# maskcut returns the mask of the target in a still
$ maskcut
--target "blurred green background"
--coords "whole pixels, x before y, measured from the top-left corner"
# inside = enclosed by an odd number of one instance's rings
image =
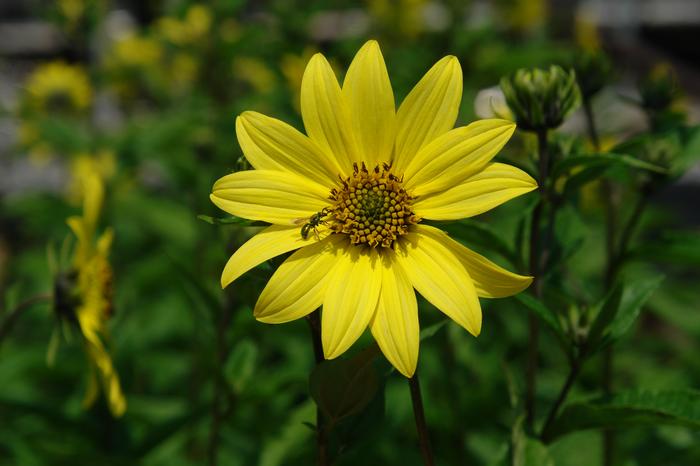
[[[46,250],[59,254],[70,233],[64,219],[80,212],[81,176],[98,172],[106,184],[106,202],[100,224],[116,231],[111,257],[115,282],[110,348],[128,404],[125,416],[114,420],[102,399],[88,411],[80,406],[87,382],[87,364],[78,337],[60,344],[51,367],[46,364],[48,345],[57,323],[50,305],[40,303],[23,313],[0,342],[0,465],[294,465],[314,462],[315,402],[309,397],[308,378],[315,363],[307,325],[303,320],[278,326],[256,323],[251,312],[256,298],[279,259],[252,271],[222,292],[218,276],[230,254],[257,230],[251,226],[211,225],[196,216],[223,217],[208,199],[213,181],[229,172],[247,168],[233,131],[235,115],[249,108],[286,121],[300,129],[299,88],[305,64],[314,52],[324,52],[340,76],[366,39],[379,39],[398,102],[436,60],[449,53],[458,56],[464,72],[464,93],[459,126],[489,110],[489,99],[481,92],[518,68],[569,63],[579,49],[607,49],[615,66],[615,80],[594,101],[602,141],[610,147],[648,128],[644,113],[635,103],[637,83],[661,62],[674,69],[684,94],[676,103],[690,125],[697,121],[700,72],[697,49],[686,45],[697,35],[700,19],[683,21],[683,7],[675,9],[679,21],[620,14],[603,2],[515,0],[222,1],[201,3],[188,1],[28,0],[0,2],[0,321],[23,299],[53,290],[53,277]],[[435,331],[422,341],[419,365],[428,420],[438,465],[496,465],[509,457],[514,398],[522,391],[528,312],[518,300],[484,301],[484,333],[476,340],[421,301],[421,326]],[[696,168],[655,193],[641,223],[644,242],[624,271],[634,281],[661,270],[668,277],[646,306],[643,316],[617,348],[616,386],[672,389],[700,387],[699,246],[698,241],[700,179]],[[382,388],[365,411],[339,434],[337,464],[420,464],[408,387],[402,376],[392,373],[381,379]],[[562,210],[556,228],[567,258],[551,287],[591,304],[601,298],[604,240],[600,197],[590,188]],[[688,426],[649,426],[620,429],[617,465],[700,465],[700,437]],[[504,265],[525,271],[517,241],[519,224],[532,208],[532,197],[524,196],[470,222],[449,224],[446,228],[475,250]],[[549,448],[554,464],[566,466],[600,465],[601,435],[592,429],[563,436]],[[543,330],[538,408],[543,414],[559,390],[567,365],[554,336]],[[574,401],[599,393],[600,360],[591,361],[571,397]],[[500,157],[525,166],[534,141],[519,131]],[[567,122],[557,138],[585,147],[585,123],[580,111]],[[700,139],[694,145],[665,140],[684,162],[700,152]],[[350,350],[354,354],[371,343],[367,336]],[[688,241],[668,243],[669,230]]]

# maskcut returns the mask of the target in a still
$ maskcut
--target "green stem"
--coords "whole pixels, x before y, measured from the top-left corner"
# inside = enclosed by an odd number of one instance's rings
[[[330,466],[331,462],[328,452],[328,444],[327,433],[321,409],[317,405],[316,420],[317,446],[317,462],[318,466]],[[317,365],[322,363],[325,359],[322,346],[321,331],[320,310],[316,310],[308,316],[307,321],[309,325],[311,334],[315,360]]]
[[[543,256],[543,250],[541,242],[541,231],[542,213],[549,200],[547,183],[549,164],[549,156],[547,140],[547,129],[537,131],[539,161],[538,182],[538,189],[540,193],[540,200],[534,210],[531,221],[530,240],[530,275],[533,276],[532,292],[539,299],[542,295],[542,283],[541,279]],[[539,321],[536,315],[531,311],[528,318],[528,343],[526,377],[526,397],[525,404],[527,425],[532,430],[534,426],[535,412],[535,399],[537,380],[537,366],[539,339]]]
[[[218,463],[218,452],[220,444],[220,434],[221,428],[225,420],[231,413],[234,401],[234,397],[223,374],[223,368],[230,352],[230,348],[226,336],[226,332],[230,325],[234,306],[233,302],[226,302],[216,324],[217,325],[216,342],[216,371],[214,383],[214,397],[211,409],[211,423],[207,453],[209,466],[216,466]]]
[[[424,411],[420,386],[417,371],[412,377],[408,379],[410,390],[415,420],[421,453],[425,466],[435,466],[433,457],[427,425],[425,419]]]
[[[8,312],[6,317],[0,324],[0,345],[4,339],[10,332],[17,320],[23,313],[34,305],[43,302],[52,300],[53,296],[50,294],[41,294],[29,298],[19,304],[12,310]]]
[[[551,429],[560,409],[568,395],[580,372],[583,361],[583,357],[579,357],[572,362],[569,373],[559,393],[555,402],[551,407],[541,432],[540,437],[544,443],[549,441],[551,437]]]

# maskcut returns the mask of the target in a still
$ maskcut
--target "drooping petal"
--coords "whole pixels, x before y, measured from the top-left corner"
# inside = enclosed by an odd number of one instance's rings
[[[526,289],[532,283],[532,277],[515,274],[503,268],[459,243],[442,232],[438,232],[443,238],[442,243],[455,255],[468,272],[473,281],[478,295],[484,298],[501,298],[514,295]]]
[[[447,56],[436,63],[416,85],[404,100],[397,113],[397,132],[395,150],[395,157],[393,162],[394,172],[400,176],[404,171],[411,160],[421,148],[442,134],[453,128],[458,114],[461,101],[463,80],[460,64],[455,56]]]
[[[419,151],[406,170],[404,180],[406,189],[411,191],[414,196],[424,195],[449,189],[470,176],[483,170],[493,157],[497,154],[510,138],[515,129],[515,124],[506,120],[491,119],[477,121],[465,127],[456,128],[439,137]]]
[[[329,205],[328,196],[328,189],[314,182],[286,172],[266,170],[252,170],[233,173],[225,176],[216,181],[213,187],[213,191],[210,197],[213,203],[223,210],[235,216],[253,220],[258,220],[280,225],[288,225],[297,224],[302,220],[309,217]]]
[[[350,124],[349,112],[336,77],[330,65],[323,55],[315,54],[308,63],[302,79],[301,94],[301,105],[302,115],[307,134],[330,156],[335,158],[345,174],[349,173],[352,169],[352,163],[360,160],[354,136]]]
[[[370,168],[384,162],[390,162],[396,131],[394,96],[385,63],[378,43],[371,39],[358,51],[347,72],[343,85],[342,91],[348,106],[352,129],[357,136],[358,149],[362,160],[366,162]]]
[[[298,250],[282,263],[272,276],[263,290],[255,306],[254,313],[257,320],[267,323],[283,323],[303,317],[322,305],[326,288],[328,272],[338,260],[337,256],[340,243],[346,240],[339,235],[332,235],[320,241]]]
[[[323,303],[321,332],[324,354],[327,359],[332,359],[342,354],[361,336],[375,313],[381,286],[382,266],[378,253],[372,248],[361,252],[357,247],[352,247],[344,254],[340,254],[337,258],[338,262],[328,276],[328,283]]]
[[[418,197],[413,206],[414,212],[421,218],[436,220],[453,220],[470,217],[487,211],[509,200],[531,191],[537,188],[537,182],[525,172],[517,168],[506,164],[492,163],[483,170],[455,186],[445,191],[425,196]]]
[[[261,170],[287,171],[329,187],[336,183],[340,169],[335,158],[329,156],[314,142],[291,126],[281,121],[256,112],[248,111],[240,115],[236,120],[236,130],[239,143],[246,157],[254,168]]]
[[[383,251],[382,282],[380,295],[376,312],[370,324],[372,334],[387,360],[401,373],[407,377],[412,377],[415,372],[418,359],[420,336],[417,302],[413,287],[406,273],[396,259],[393,251]]]
[[[482,314],[476,291],[469,273],[446,244],[442,233],[433,227],[425,225],[417,225],[414,231],[402,237],[396,252],[397,259],[407,274],[414,288],[432,304],[472,334],[478,337],[481,327]]]
[[[223,289],[244,273],[272,258],[287,252],[295,250],[318,241],[318,237],[312,233],[306,239],[302,239],[300,226],[287,227],[272,225],[258,233],[242,245],[231,257],[225,266],[221,278],[221,285]]]

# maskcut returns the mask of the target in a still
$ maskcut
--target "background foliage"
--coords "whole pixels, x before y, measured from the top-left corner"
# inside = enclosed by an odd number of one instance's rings
[[[258,227],[226,221],[208,199],[214,179],[247,166],[234,135],[234,115],[251,108],[302,127],[298,106],[301,74],[310,55],[322,50],[341,74],[360,45],[369,37],[380,40],[398,102],[437,59],[449,53],[459,57],[465,76],[461,126],[496,105],[476,95],[521,67],[571,65],[582,47],[600,53],[600,39],[583,17],[559,17],[544,1],[498,0],[481,12],[472,2],[403,0],[321,2],[161,1],[114,4],[105,0],[62,0],[27,11],[60,30],[61,44],[55,56],[6,58],[3,68],[30,63],[37,74],[43,62],[63,61],[79,68],[85,77],[67,76],[64,100],[37,101],[31,74],[23,77],[15,101],[2,109],[18,137],[3,154],[4,188],[0,193],[0,321],[8,332],[0,338],[0,464],[261,465],[311,464],[315,455],[316,402],[332,427],[331,449],[337,464],[420,464],[408,386],[378,354],[367,335],[338,363],[316,367],[306,321],[277,326],[256,323],[252,315],[252,304],[279,261],[256,268],[222,292],[217,284],[225,261]],[[560,202],[550,238],[543,299],[526,294],[506,300],[484,301],[484,333],[475,340],[425,302],[420,302],[422,337],[419,365],[427,419],[438,464],[602,465],[602,426],[616,429],[615,465],[699,465],[700,386],[698,299],[700,248],[697,225],[677,182],[700,155],[700,131],[686,119],[688,104],[669,71],[617,67],[591,102],[599,130],[600,148],[592,144],[580,109],[548,141],[556,159],[550,179]],[[46,351],[57,324],[50,305],[35,305],[8,324],[13,309],[27,298],[54,288],[46,248],[60,256],[69,233],[64,219],[79,212],[80,182],[86,172],[98,172],[108,185],[102,224],[116,231],[111,258],[116,276],[110,347],[128,403],[126,415],[114,420],[102,400],[87,412],[80,407],[87,380],[86,361],[77,338],[61,343],[49,368]],[[457,239],[502,265],[527,273],[526,228],[538,198],[535,192],[477,218],[443,225]],[[523,420],[528,313],[542,322],[534,430]],[[633,218],[627,250],[620,251],[612,281],[606,281],[606,200],[613,199],[618,219],[613,233],[621,240]],[[519,131],[500,157],[535,174],[536,142],[532,134]],[[575,366],[578,376],[562,410],[540,440],[538,434],[568,374]],[[614,385],[610,395],[601,387],[602,351],[615,344]]]

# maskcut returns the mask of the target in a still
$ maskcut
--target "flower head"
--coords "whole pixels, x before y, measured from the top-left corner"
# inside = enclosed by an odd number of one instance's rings
[[[462,93],[462,72],[456,57],[445,57],[433,66],[396,110],[388,74],[377,41],[368,41],[356,55],[341,87],[327,60],[320,53],[311,57],[301,84],[301,109],[307,136],[277,119],[246,111],[236,120],[237,135],[244,154],[254,169],[226,175],[214,184],[211,200],[229,214],[272,224],[239,248],[225,266],[221,280],[224,287],[255,266],[275,256],[296,250],[275,272],[261,294],[253,312],[261,322],[280,323],[301,318],[322,305],[321,330],[325,358],[339,357],[369,327],[384,355],[404,375],[410,377],[416,369],[419,343],[419,323],[415,290],[474,336],[482,329],[479,297],[504,297],[527,288],[532,278],[512,274],[460,244],[424,220],[453,220],[476,215],[536,188],[536,182],[524,172],[509,165],[489,162],[506,143],[516,127],[512,122],[494,119],[478,121],[465,127],[454,128]]]
[[[565,117],[578,107],[580,103],[580,91],[576,81],[576,76],[573,70],[567,71],[558,66],[554,65],[547,69],[519,69],[512,75],[502,78],[500,85],[505,97],[508,106],[514,114],[517,124],[523,129],[530,131],[536,131],[556,128],[563,123]]]
[[[112,271],[108,258],[113,236],[112,230],[108,229],[95,241],[96,227],[103,199],[103,188],[101,179],[96,175],[84,178],[84,202],[83,215],[68,218],[67,222],[77,239],[72,268],[58,277],[55,288],[55,306],[58,316],[76,325],[83,337],[84,346],[91,367],[90,382],[83,404],[87,407],[93,404],[101,388],[106,396],[110,410],[114,416],[121,416],[126,408],[126,402],[120,386],[119,379],[105,344],[108,337],[107,322],[112,313]]]

